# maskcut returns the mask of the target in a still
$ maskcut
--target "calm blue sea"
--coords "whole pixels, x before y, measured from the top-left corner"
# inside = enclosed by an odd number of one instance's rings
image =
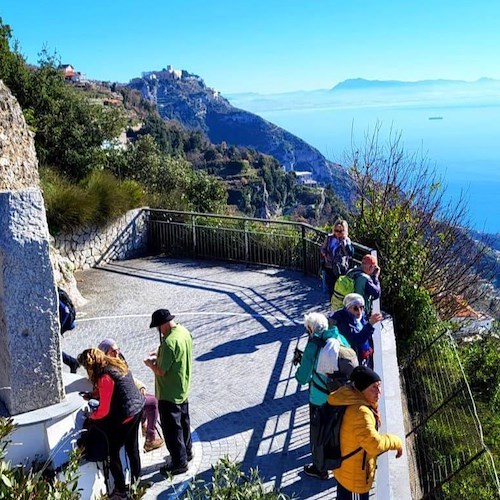
[[[350,107],[343,109],[315,109],[264,111],[256,111],[259,115],[293,133],[320,150],[328,159],[342,164],[346,158],[346,152],[350,150],[352,140],[360,146],[367,131],[373,131],[378,122],[382,125],[381,136],[386,138],[391,128],[401,132],[405,150],[411,152],[419,150],[424,152],[445,180],[447,196],[455,201],[462,191],[468,195],[470,223],[476,229],[494,233],[500,232],[500,105],[457,105],[437,107],[398,106],[385,106]],[[436,115],[443,119],[428,120]]]

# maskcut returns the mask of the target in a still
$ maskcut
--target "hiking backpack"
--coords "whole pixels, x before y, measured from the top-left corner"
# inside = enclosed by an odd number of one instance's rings
[[[353,269],[348,272],[347,274],[339,276],[335,283],[334,287],[334,291],[331,298],[331,309],[334,311],[343,308],[343,300],[346,295],[355,291],[355,282],[356,274]]]
[[[359,447],[344,456],[341,455],[340,430],[347,406],[333,406],[326,403],[317,409],[313,416],[315,420],[314,424],[318,430],[317,436],[313,446],[322,447],[323,464],[320,470],[331,470],[338,469],[344,460],[351,457],[363,449]]]
[[[315,361],[315,367],[313,373],[318,376],[318,381],[321,382],[321,385],[313,378],[311,382],[317,389],[326,394],[333,392],[348,382],[352,370],[358,365],[358,361],[356,353],[352,348],[340,345],[337,362],[338,366],[338,370],[330,373],[317,372],[319,360],[322,355],[328,356],[329,345],[327,345],[329,340],[335,339],[325,339],[314,337],[310,340],[317,346],[317,351]],[[318,375],[326,376],[326,384]]]
[[[59,304],[58,308],[59,312],[59,317],[61,330],[61,334],[68,330],[71,330],[75,328],[76,309],[68,294],[62,289],[58,287],[57,289],[58,295]]]

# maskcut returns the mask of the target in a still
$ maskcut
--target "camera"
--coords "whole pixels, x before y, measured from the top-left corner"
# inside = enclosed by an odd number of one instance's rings
[[[293,357],[292,362],[293,365],[296,366],[301,363],[303,352],[303,351],[298,348],[295,348]]]

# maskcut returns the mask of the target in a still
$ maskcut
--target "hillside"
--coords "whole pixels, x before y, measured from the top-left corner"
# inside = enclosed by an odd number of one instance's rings
[[[345,200],[352,200],[352,190],[350,178],[341,166],[328,161],[314,148],[301,139],[256,115],[234,107],[216,91],[206,86],[201,78],[183,71],[165,70],[146,73],[143,78],[135,78],[130,82],[129,87],[140,91],[143,97],[156,105],[161,117],[168,120],[175,119],[185,126],[195,130],[200,130],[214,143],[219,144],[224,142],[229,145],[244,146],[272,156],[278,160],[285,170],[308,171],[312,172],[314,179],[325,184],[332,184],[335,191]]]

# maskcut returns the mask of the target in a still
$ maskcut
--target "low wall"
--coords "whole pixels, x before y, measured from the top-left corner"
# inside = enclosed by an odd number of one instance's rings
[[[62,256],[67,258],[74,266],[74,270],[86,269],[114,260],[122,260],[140,255],[147,250],[147,212],[143,207],[129,211],[114,222],[102,228],[94,227],[87,228],[70,233],[59,234],[54,239],[54,246]]]

